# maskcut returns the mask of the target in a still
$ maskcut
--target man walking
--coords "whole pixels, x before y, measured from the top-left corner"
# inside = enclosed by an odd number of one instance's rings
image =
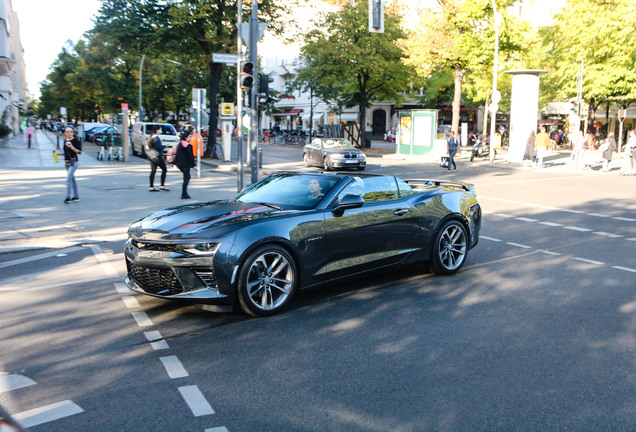
[[[451,130],[447,143],[447,152],[449,156],[449,160],[448,171],[451,171],[451,164],[456,172],[457,168],[456,164],[454,158],[458,150],[459,146],[459,140],[455,136],[455,132]]]

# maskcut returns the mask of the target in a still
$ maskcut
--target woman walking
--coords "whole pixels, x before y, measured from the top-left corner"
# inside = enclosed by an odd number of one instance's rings
[[[158,193],[159,189],[154,187],[154,180],[157,168],[159,167],[162,171],[161,176],[161,182],[160,189],[165,191],[169,191],[169,189],[165,187],[165,184],[167,169],[163,155],[163,151],[165,147],[162,143],[159,137],[159,127],[156,126],[151,129],[146,149],[146,155],[149,161],[151,167],[149,191]]]
[[[66,182],[67,188],[66,198],[64,201],[65,205],[75,201],[79,201],[78,190],[75,175],[78,165],[78,155],[81,154],[81,144],[77,137],[74,136],[74,130],[71,126],[64,127],[64,151],[65,165],[67,172]]]
[[[177,145],[178,147],[176,152],[175,165],[180,169],[183,174],[183,179],[181,199],[189,199],[191,198],[187,192],[187,188],[191,177],[190,173],[191,167],[196,169],[196,165],[193,153],[193,148],[189,141],[192,134],[192,131],[187,130],[180,135],[181,142]]]

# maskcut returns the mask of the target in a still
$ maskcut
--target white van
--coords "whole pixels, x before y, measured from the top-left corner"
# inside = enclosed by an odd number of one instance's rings
[[[173,125],[166,123],[154,123],[138,122],[133,125],[131,137],[132,145],[132,151],[133,155],[141,155],[145,157],[145,150],[151,130],[155,127],[159,127],[159,137],[166,148],[176,146],[179,142],[179,136]]]

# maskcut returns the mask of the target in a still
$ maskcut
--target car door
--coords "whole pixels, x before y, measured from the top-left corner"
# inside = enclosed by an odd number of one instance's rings
[[[327,213],[325,218],[326,242],[326,264],[323,272],[334,278],[399,263],[415,250],[415,227],[416,215],[407,198],[400,198],[394,177],[387,176],[359,178],[350,184],[339,194],[339,198],[349,193],[362,195],[364,202],[363,207],[345,210],[342,214],[338,212]]]
[[[318,156],[320,145],[320,139],[316,138],[311,143],[306,146],[306,151],[307,157],[311,165],[322,164],[321,160],[319,160],[317,154]]]

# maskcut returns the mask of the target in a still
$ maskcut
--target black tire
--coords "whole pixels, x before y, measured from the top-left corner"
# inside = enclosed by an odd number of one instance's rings
[[[365,170],[365,166],[359,166],[357,169],[360,171],[364,171]]]
[[[282,247],[275,245],[264,245],[252,252],[242,264],[238,282],[238,297],[241,308],[245,313],[255,316],[268,316],[276,314],[283,310],[290,301],[294,294],[298,283],[298,275],[295,263],[290,254]]]
[[[311,165],[309,161],[309,159],[306,153],[303,155],[303,159],[305,167],[310,167]]]
[[[471,163],[473,161],[475,156],[475,152],[472,152],[470,158]]]
[[[463,224],[456,220],[450,220],[444,223],[436,234],[432,249],[431,263],[431,267],[434,272],[441,275],[449,275],[457,273],[463,265],[466,259],[468,251],[468,234]]]
[[[134,144],[131,145],[132,155],[134,156],[138,156],[139,153],[135,150],[135,148]]]

